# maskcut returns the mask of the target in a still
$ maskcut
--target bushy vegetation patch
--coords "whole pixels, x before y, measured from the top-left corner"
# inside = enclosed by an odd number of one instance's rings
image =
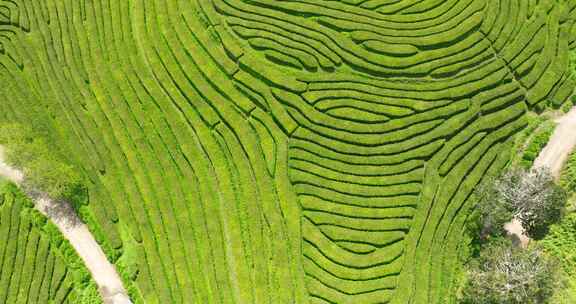
[[[576,212],[574,202],[574,198],[576,191],[576,153],[572,153],[560,177],[560,184],[568,193],[567,215],[557,224],[551,226],[550,231],[543,240],[539,242],[545,250],[554,256],[560,261],[569,281],[569,287],[563,292],[558,293],[557,300],[558,303],[571,303],[576,301]]]
[[[551,226],[549,234],[542,240],[539,243],[548,253],[556,257],[567,276],[569,282],[568,289],[559,293],[563,297],[569,297],[572,301],[576,300],[576,213],[570,213],[558,224]],[[570,301],[566,301],[558,303],[571,303]]]
[[[531,247],[527,249],[517,248],[505,243],[490,244],[480,252],[480,256],[470,263],[468,273],[468,283],[463,291],[461,303],[470,304],[537,304],[552,303],[551,299],[554,293],[565,286],[562,281],[557,262],[538,247]]]

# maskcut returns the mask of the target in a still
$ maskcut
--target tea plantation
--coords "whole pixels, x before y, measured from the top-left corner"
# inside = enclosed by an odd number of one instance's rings
[[[464,224],[476,202],[469,198],[482,179],[497,174],[509,161],[515,135],[525,129],[529,112],[561,107],[571,96],[576,86],[570,53],[576,45],[576,0],[33,0],[0,0],[0,123],[14,122],[29,125],[54,148],[52,152],[75,166],[84,178],[90,199],[80,213],[119,270],[134,303],[455,303],[460,255],[467,245],[463,240]],[[20,214],[17,204],[5,200],[0,227],[0,243],[12,245],[0,247],[1,273],[16,272],[11,280],[33,283],[23,287],[0,281],[0,303],[28,303],[5,300],[18,294],[47,296],[57,302],[71,302],[73,278],[65,276],[68,265],[58,259],[57,251]],[[50,256],[51,269],[33,258],[33,254]],[[19,281],[20,273],[32,279]]]
[[[81,261],[67,241],[63,240],[56,227],[46,222],[45,218],[31,207],[31,202],[18,190],[13,185],[2,183],[0,189],[0,303],[73,303],[94,304],[101,303],[96,286],[91,282],[88,272]]]

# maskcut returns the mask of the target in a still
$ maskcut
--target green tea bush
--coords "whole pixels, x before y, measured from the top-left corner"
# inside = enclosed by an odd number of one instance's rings
[[[537,157],[541,151],[547,144],[555,128],[555,124],[551,121],[545,121],[536,129],[536,133],[531,136],[524,151],[523,150],[522,159],[520,165],[526,168],[530,168]]]
[[[455,257],[462,246],[460,231],[476,202],[468,197],[486,171],[499,171],[507,161],[508,144],[525,126],[528,111],[561,104],[573,91],[574,80],[567,71],[569,50],[574,47],[574,8],[572,2],[506,0],[394,1],[387,0],[293,1],[192,0],[140,1],[11,0],[3,12],[6,30],[0,68],[0,119],[20,121],[42,131],[48,146],[57,148],[89,182],[91,202],[81,214],[86,221],[110,258],[121,252],[120,261],[135,261],[125,277],[136,279],[135,286],[146,303],[295,303],[318,302],[343,303],[453,303],[450,295]],[[48,175],[35,180],[54,193],[71,192]],[[44,167],[53,175],[67,175],[68,167],[40,161],[35,170]],[[32,165],[33,154],[22,153],[20,163]],[[265,118],[258,132],[251,122],[259,115]],[[310,218],[309,234],[302,235],[302,222]],[[359,280],[335,278],[337,274],[354,274]],[[42,142],[31,142],[29,150],[41,150]],[[132,240],[136,240],[133,250],[125,249]]]

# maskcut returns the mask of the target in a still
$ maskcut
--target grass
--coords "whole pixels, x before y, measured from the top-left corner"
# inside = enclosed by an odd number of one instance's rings
[[[574,196],[576,193],[576,152],[571,153],[563,170],[560,179],[560,185],[566,189],[570,198],[570,203],[573,204],[574,202]]]

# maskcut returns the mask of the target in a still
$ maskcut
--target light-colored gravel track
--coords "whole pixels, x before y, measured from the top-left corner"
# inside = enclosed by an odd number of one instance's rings
[[[105,304],[127,304],[131,303],[120,278],[114,267],[109,261],[99,245],[85,224],[79,219],[70,205],[66,202],[55,201],[40,192],[30,196],[34,199],[36,209],[45,215],[57,226],[64,236],[70,243],[84,262],[99,288],[101,294]],[[6,164],[4,157],[4,149],[0,145],[0,175],[20,186],[24,183],[24,176],[23,172]]]
[[[559,178],[563,167],[573,149],[576,145],[576,106],[570,112],[556,120],[557,125],[548,143],[540,153],[533,165],[534,168],[548,168],[555,178]]]
[[[563,167],[569,156],[576,146],[576,106],[569,113],[555,120],[557,125],[548,143],[540,153],[534,162],[533,169],[542,168],[547,168],[555,179],[560,177]],[[523,234],[524,230],[520,222],[516,218],[504,226],[505,230],[512,236],[514,241],[518,241],[522,247],[526,247],[531,239]]]

